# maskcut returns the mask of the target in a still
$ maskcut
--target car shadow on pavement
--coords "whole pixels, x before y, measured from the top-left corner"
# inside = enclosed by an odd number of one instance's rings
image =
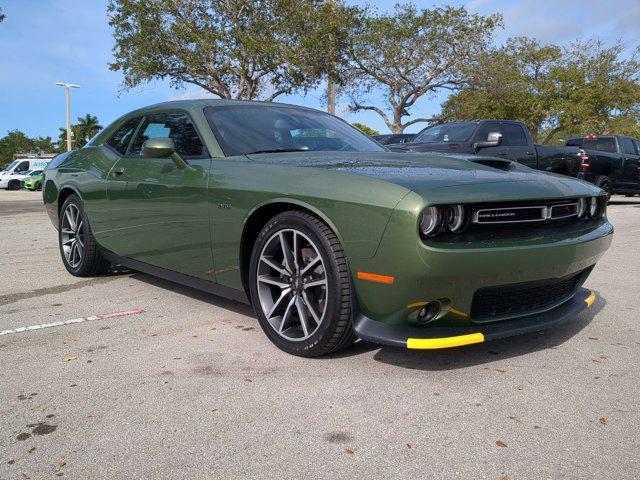
[[[255,319],[255,315],[251,306],[234,300],[227,299],[217,295],[186,286],[167,280],[140,272],[136,272],[131,275],[132,278],[157,287],[175,292],[181,295],[184,295],[197,300],[208,303],[217,307],[229,310]]]
[[[464,347],[438,350],[410,350],[397,348],[383,347],[373,356],[374,360],[387,364],[409,369],[433,371],[446,370],[452,370],[474,366],[520,356],[546,349],[554,349],[579,334],[606,305],[606,300],[596,291],[597,298],[592,307],[584,311],[574,320],[563,325],[536,333],[522,335]]]

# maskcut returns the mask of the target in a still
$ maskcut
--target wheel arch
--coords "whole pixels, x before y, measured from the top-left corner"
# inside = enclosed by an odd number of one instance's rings
[[[72,187],[68,186],[63,186],[60,190],[58,194],[57,203],[57,211],[59,217],[62,206],[66,200],[70,195],[75,194],[82,200],[82,198],[78,191]]]
[[[324,213],[314,206],[300,200],[287,198],[279,198],[271,201],[262,203],[256,206],[246,215],[240,243],[240,257],[239,261],[242,284],[248,296],[248,286],[249,268],[251,255],[255,241],[259,232],[267,223],[270,219],[283,212],[292,210],[303,211],[315,216],[327,224],[332,230],[343,245],[343,240],[338,229],[335,225]]]

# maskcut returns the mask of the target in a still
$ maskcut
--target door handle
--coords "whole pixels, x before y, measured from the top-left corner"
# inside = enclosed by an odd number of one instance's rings
[[[526,152],[526,155],[531,156],[535,155],[534,154],[533,152]]]
[[[120,176],[118,175],[122,175],[124,173],[125,169],[124,167],[120,167],[114,170],[114,174]]]

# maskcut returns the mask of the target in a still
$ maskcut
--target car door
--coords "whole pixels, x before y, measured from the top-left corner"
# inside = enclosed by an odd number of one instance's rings
[[[522,126],[515,123],[501,122],[500,129],[504,146],[508,148],[508,157],[512,160],[521,163],[534,169],[538,167],[536,153],[533,146],[529,141],[527,136]]]
[[[487,141],[488,135],[495,132],[501,133],[500,122],[495,122],[491,121],[482,123],[474,135],[474,142],[478,142]],[[508,147],[504,145],[503,140],[499,145],[494,147],[486,147],[478,149],[477,154],[488,156],[508,157]]]
[[[620,150],[623,157],[622,173],[619,179],[619,188],[633,190],[637,190],[639,185],[638,170],[639,164],[640,152],[637,151],[635,142],[630,138],[621,136],[619,139]]]
[[[211,159],[189,115],[181,110],[147,115],[138,126],[125,154],[121,156],[108,174],[106,183],[107,205],[112,224],[105,242],[114,253],[152,265],[200,278],[212,279],[212,258],[207,199],[207,182]],[[168,137],[174,140],[177,154],[189,165],[185,168],[179,168],[171,158],[150,158],[144,156],[143,145],[146,139]]]

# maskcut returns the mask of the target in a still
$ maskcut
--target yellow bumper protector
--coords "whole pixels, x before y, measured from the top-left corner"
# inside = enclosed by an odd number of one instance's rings
[[[591,294],[584,300],[587,305],[588,308],[591,307],[594,302],[596,297],[595,292],[591,291]]]
[[[481,333],[474,333],[465,335],[450,337],[425,339],[417,338],[407,338],[407,348],[412,349],[438,349],[455,347],[484,342],[484,335]]]

